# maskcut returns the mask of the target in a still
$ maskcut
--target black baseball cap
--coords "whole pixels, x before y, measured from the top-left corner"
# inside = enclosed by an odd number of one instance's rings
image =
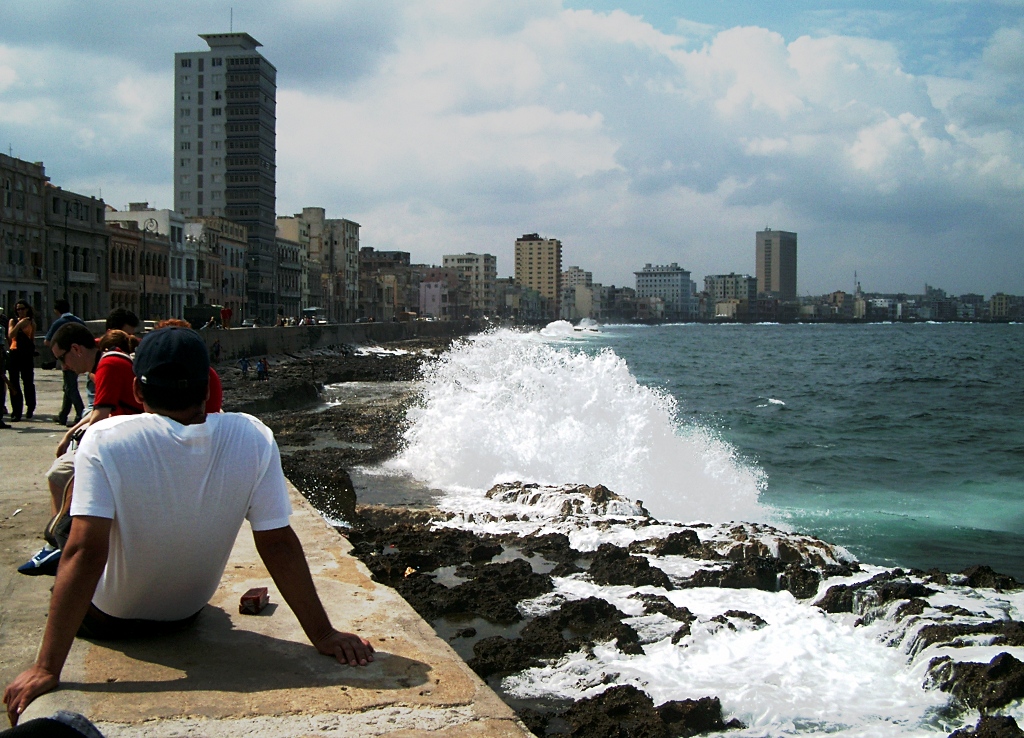
[[[170,389],[186,389],[208,384],[209,378],[209,355],[204,341],[194,330],[178,327],[166,327],[147,334],[142,340],[135,353],[134,364],[134,373],[145,386]]]

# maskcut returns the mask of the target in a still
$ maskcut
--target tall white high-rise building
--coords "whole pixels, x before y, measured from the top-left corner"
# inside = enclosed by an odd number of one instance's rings
[[[188,217],[221,216],[246,227],[249,239],[248,314],[271,323],[276,313],[275,281],[277,254],[275,234],[276,100],[276,69],[256,49],[262,45],[247,33],[200,34],[209,46],[209,51],[175,53],[175,79],[174,210]]]

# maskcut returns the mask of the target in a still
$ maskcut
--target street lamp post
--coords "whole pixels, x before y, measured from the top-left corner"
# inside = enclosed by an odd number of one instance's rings
[[[148,256],[146,244],[146,236],[147,232],[154,233],[158,231],[158,222],[153,218],[149,218],[144,221],[142,231],[142,252],[140,263],[143,267],[142,271],[143,277],[143,290],[142,311],[143,313],[142,320],[150,320],[150,307],[147,278],[151,265],[146,257]]]

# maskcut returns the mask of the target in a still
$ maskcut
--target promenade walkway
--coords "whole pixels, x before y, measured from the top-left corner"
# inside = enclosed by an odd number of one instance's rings
[[[24,719],[51,714],[58,709],[78,710],[96,722],[106,737],[277,736],[509,737],[530,735],[510,710],[394,591],[372,581],[363,565],[348,554],[349,545],[292,489],[295,513],[291,522],[304,546],[317,587],[335,626],[368,637],[378,651],[375,663],[363,668],[344,667],[314,651],[258,558],[247,525],[240,533],[219,589],[192,631],[162,638],[108,645],[77,640],[63,675],[62,688],[35,701]],[[33,660],[44,629],[52,578],[20,576],[14,569],[39,548],[38,534],[48,518],[48,495],[43,477],[61,432],[51,421],[60,403],[60,374],[54,370],[37,372],[39,403],[36,419],[0,431],[0,682],[6,684]],[[238,597],[253,586],[269,586],[272,605],[260,616],[238,615]]]

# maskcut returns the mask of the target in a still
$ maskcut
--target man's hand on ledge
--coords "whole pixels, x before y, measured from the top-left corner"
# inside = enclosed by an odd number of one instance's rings
[[[3,701],[7,708],[7,713],[11,726],[16,725],[22,713],[35,698],[56,688],[59,683],[58,677],[39,666],[35,665],[23,672],[8,685],[4,692]]]
[[[322,654],[335,657],[339,663],[355,666],[364,666],[373,661],[374,649],[370,643],[356,634],[336,631],[332,631],[330,634],[318,640],[315,645],[318,651]]]

